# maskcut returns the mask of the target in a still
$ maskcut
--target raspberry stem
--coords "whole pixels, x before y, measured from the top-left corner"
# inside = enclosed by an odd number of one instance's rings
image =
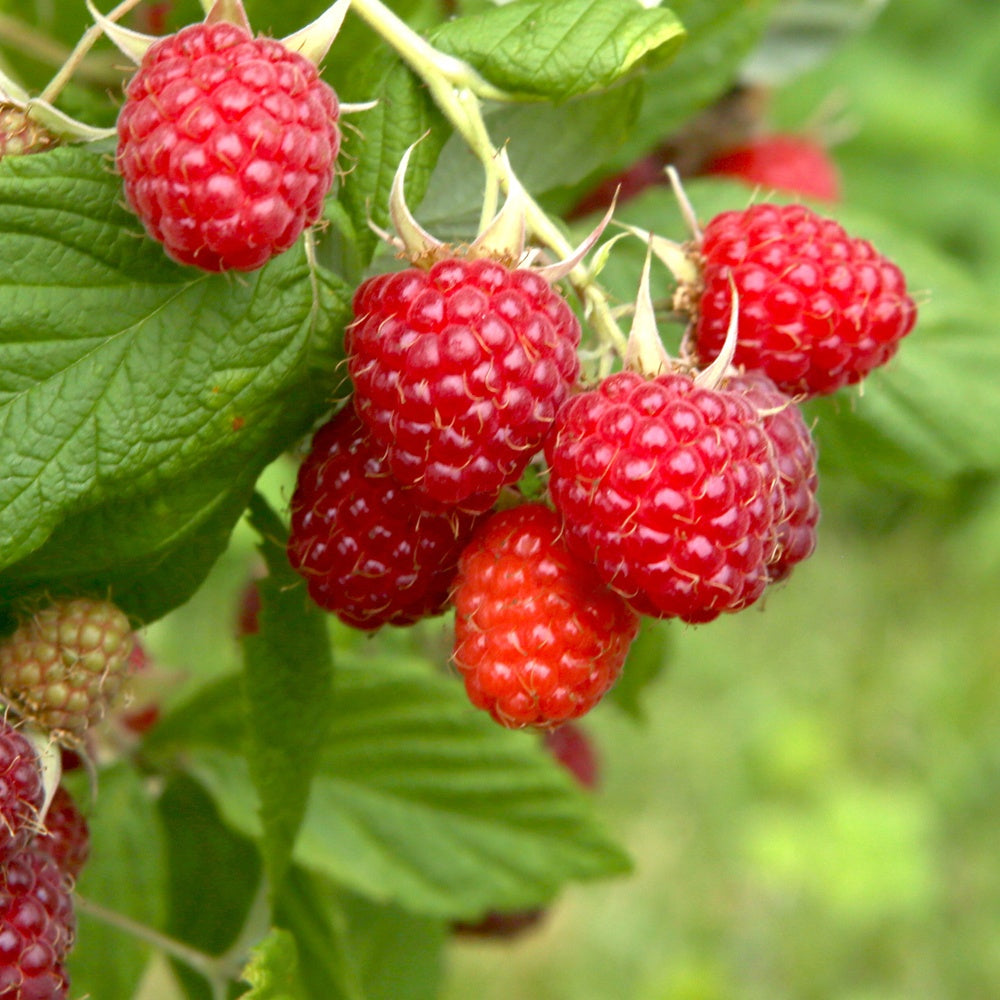
[[[40,94],[36,100],[50,102],[55,100],[94,44],[100,37],[103,31],[100,25],[94,24],[85,32],[60,69]],[[124,0],[106,16],[108,20],[115,21],[133,9],[142,0]]]
[[[397,51],[402,58],[425,83],[438,106],[480,161],[486,174],[486,191],[508,191],[513,170],[499,153],[488,133],[482,113],[481,99],[511,101],[514,96],[489,84],[466,62],[439,51],[414,31],[379,0],[352,0],[352,10]],[[579,263],[566,276],[583,303],[590,324],[606,344],[619,355],[624,355],[626,340],[616,321],[605,293],[594,281],[590,269]],[[574,249],[556,224],[530,196],[526,194],[524,201],[526,226],[537,239],[560,257],[569,257]],[[484,219],[491,215],[489,204],[484,204]]]

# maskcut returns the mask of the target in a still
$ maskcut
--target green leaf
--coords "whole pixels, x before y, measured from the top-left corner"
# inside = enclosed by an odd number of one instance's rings
[[[151,927],[163,926],[167,898],[165,844],[156,809],[142,776],[124,763],[100,772],[97,807],[88,815],[92,851],[77,883],[77,891],[84,898]],[[74,996],[91,996],[109,1000],[132,1000],[150,953],[148,947],[132,936],[78,909],[78,935],[68,962]],[[87,801],[84,781],[74,788],[74,796],[82,806]]]
[[[356,131],[346,132],[344,157],[354,160],[354,166],[344,177],[340,198],[353,220],[362,262],[367,264],[379,243],[368,224],[369,220],[383,228],[387,228],[389,193],[394,175],[405,150],[423,136],[411,155],[406,178],[406,194],[411,206],[419,204],[440,151],[448,135],[448,128],[443,117],[429,97],[425,85],[400,61],[381,54],[370,70],[370,84],[360,88],[368,100],[378,100],[375,107],[354,117]]]
[[[166,926],[167,933],[207,954],[218,955],[231,945],[242,928],[260,878],[261,866],[258,851],[252,842],[236,834],[221,822],[213,802],[200,785],[185,775],[179,773],[170,779],[158,801],[159,815],[166,834],[166,867],[169,883],[169,910]],[[190,996],[211,997],[210,989],[205,980],[180,962],[173,962],[174,972],[184,984]],[[198,892],[198,887],[212,885],[211,893]],[[220,873],[240,873],[240,877],[220,877]]]
[[[261,468],[309,426],[327,404],[341,350],[338,343],[348,309],[347,288],[330,272],[311,270],[300,245],[251,275],[209,275],[173,264],[120,205],[120,184],[99,155],[75,146],[36,157],[6,158],[0,164],[0,463],[0,595],[59,578],[104,583],[126,609],[150,620],[190,596],[234,523]],[[166,562],[175,563],[159,587],[156,575]]]
[[[484,13],[447,22],[431,34],[432,44],[471,63],[489,81],[509,93],[524,97],[560,100],[605,89],[638,69],[664,65],[674,56],[684,37],[684,28],[671,11],[664,8],[645,8],[631,0],[520,0]]]
[[[297,950],[294,938],[288,931],[274,927],[261,943],[253,949],[251,959],[242,974],[243,980],[251,985],[251,989],[240,995],[246,1000],[310,1000],[301,983]]]
[[[420,914],[472,918],[490,908],[514,909],[546,902],[566,880],[610,875],[626,870],[629,862],[593,821],[591,803],[527,733],[510,733],[471,709],[459,685],[401,661],[372,655],[360,661],[344,658],[338,662],[333,721],[295,853],[297,861],[372,899],[395,903]],[[233,697],[233,680],[213,685],[151,733],[147,749],[152,756],[183,754],[179,762],[210,791],[227,821],[251,836],[260,835],[256,801],[243,760],[234,753],[240,725],[227,708]]]
[[[644,689],[662,675],[668,665],[671,643],[671,635],[668,623],[647,618],[642,618],[639,634],[632,644],[620,678],[610,693],[609,699],[635,720],[643,720],[645,716],[642,700]]]
[[[244,690],[246,695],[248,764],[260,801],[264,859],[273,892],[279,893],[305,811],[311,784],[331,723],[333,665],[324,614],[305,598],[300,581],[288,563],[285,551],[286,529],[258,493],[251,502],[251,522],[261,537],[260,550],[270,574],[257,583],[261,601],[258,633],[244,636]]]

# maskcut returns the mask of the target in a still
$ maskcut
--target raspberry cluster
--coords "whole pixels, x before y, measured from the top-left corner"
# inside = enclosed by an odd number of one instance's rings
[[[28,1000],[65,1000],[69,986],[65,963],[75,939],[75,921],[72,899],[72,887],[89,853],[89,832],[86,821],[66,789],[58,786],[46,813],[42,813],[44,794],[40,760],[32,744],[6,719],[0,716],[0,786],[4,792],[0,804],[0,828],[4,834],[0,848],[0,996]]]

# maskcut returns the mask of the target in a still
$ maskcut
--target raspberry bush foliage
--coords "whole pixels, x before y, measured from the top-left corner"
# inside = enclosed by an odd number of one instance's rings
[[[776,131],[771,104],[867,25],[850,2],[827,4],[813,25],[806,4],[725,0],[428,0],[127,2],[111,11],[0,0],[0,638],[5,723],[63,745],[61,787],[31,788],[1,876],[5,914],[40,885],[52,930],[47,961],[4,950],[4,996],[296,999],[431,1000],[439,994],[453,927],[548,908],[570,883],[626,875],[634,863],[602,802],[567,775],[547,747],[560,722],[590,709],[642,721],[646,697],[667,663],[670,632],[757,605],[774,615],[818,541],[824,477],[916,499],[999,468],[998,355],[985,336],[996,315],[986,292],[900,213],[853,201],[848,176],[838,201],[813,207],[883,260],[892,285],[891,344],[843,372],[822,365],[856,351],[836,317],[878,314],[876,278],[820,261],[838,294],[815,293],[832,312],[794,315],[782,276],[738,275],[702,253],[702,226],[751,203],[798,204],[796,191],[753,191],[706,168],[721,154]],[[778,320],[825,344],[810,356],[819,382],[773,384],[726,362],[768,372],[768,324]],[[65,718],[36,707],[83,662],[120,697]],[[68,609],[96,609],[98,644],[61,636]],[[795,234],[796,261],[848,245]],[[710,349],[695,334],[706,283],[714,310]],[[750,302],[759,338],[741,351],[739,305]],[[542,705],[556,678],[570,711]],[[678,168],[687,194],[672,192],[663,166]],[[627,178],[625,204],[611,210],[616,178]]]

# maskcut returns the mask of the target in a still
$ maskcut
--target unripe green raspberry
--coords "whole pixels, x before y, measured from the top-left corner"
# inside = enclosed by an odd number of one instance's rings
[[[85,598],[53,602],[22,622],[13,634],[0,645],[0,695],[20,713],[39,727],[75,740],[102,718],[118,694],[126,677],[133,644],[132,629],[124,613],[109,601]]]

